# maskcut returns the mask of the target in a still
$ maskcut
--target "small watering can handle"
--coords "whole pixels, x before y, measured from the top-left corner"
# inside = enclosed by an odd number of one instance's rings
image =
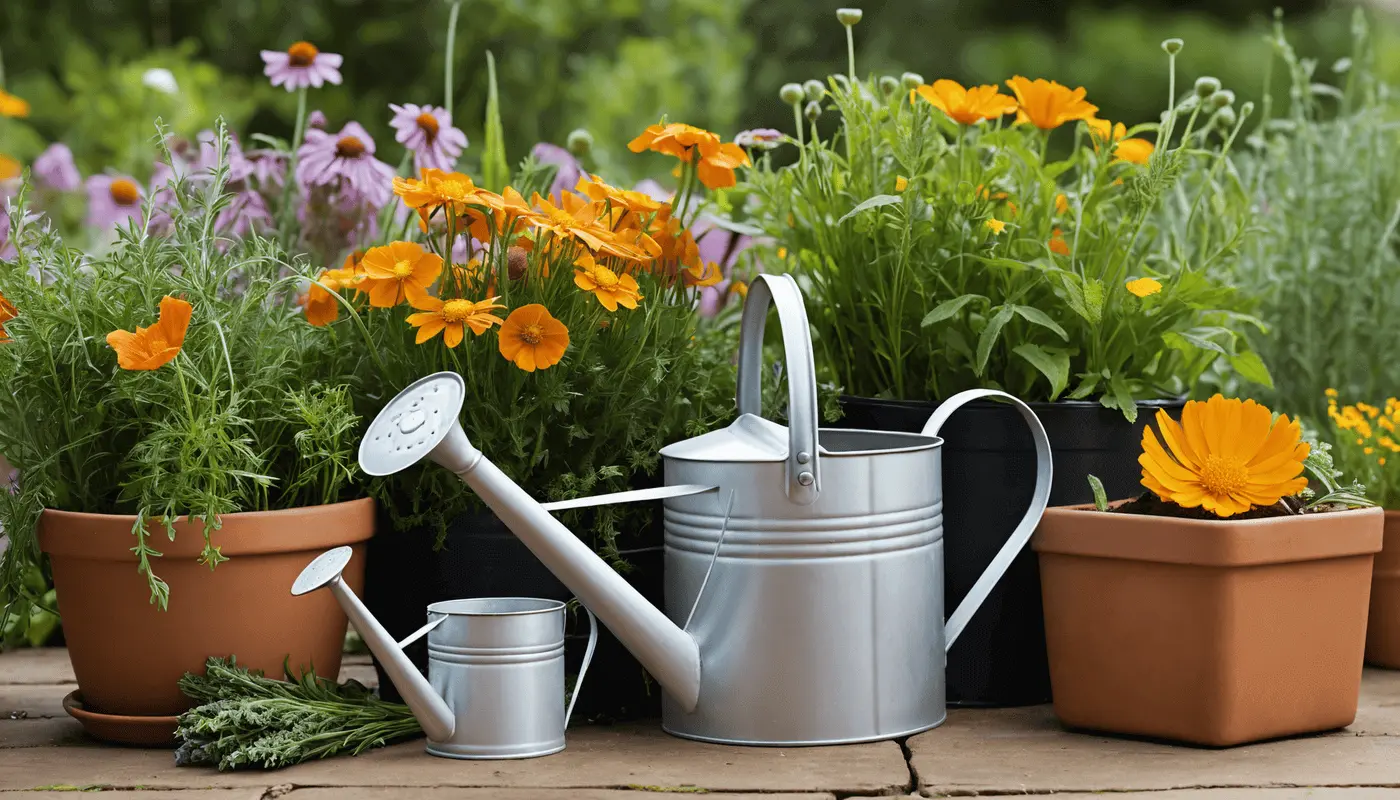
[[[820,490],[817,403],[813,350],[802,294],[793,276],[760,274],[755,278],[749,289],[742,316],[738,369],[737,407],[739,414],[762,416],[761,378],[764,331],[770,304],[776,308],[783,336],[789,392],[788,420],[789,446],[786,464],[787,496],[798,505],[808,505],[816,500]]]
[[[566,711],[565,728],[567,728],[585,676],[594,654],[598,635],[598,625],[596,617],[587,607],[582,606],[588,616],[590,624],[590,634],[584,657],[571,694],[569,705]]]
[[[962,392],[951,397],[937,408],[923,428],[922,433],[927,436],[937,436],[942,426],[954,412],[969,402],[979,399],[993,397],[1006,400],[1015,405],[1030,428],[1035,444],[1037,467],[1035,488],[1029,509],[1009,538],[947,621],[945,627],[945,647],[950,648],[970,619],[986,599],[1014,559],[1029,541],[1048,504],[1053,472],[1049,439],[1041,423],[1029,406],[1011,395],[995,390],[979,389]]]

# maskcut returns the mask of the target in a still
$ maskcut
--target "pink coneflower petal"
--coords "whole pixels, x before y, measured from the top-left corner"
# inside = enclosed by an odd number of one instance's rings
[[[451,114],[439,107],[410,104],[399,105],[389,104],[394,114],[390,124],[396,131],[395,139],[414,154],[416,172],[428,168],[451,171],[459,157],[468,144],[467,137],[460,129],[453,127]]]
[[[265,64],[264,73],[270,80],[273,86],[283,86],[289,91],[311,87],[318,88],[326,83],[339,84],[342,80],[339,70],[344,58],[338,54],[321,52],[308,42],[301,41],[293,44],[284,52],[267,50],[261,51],[260,55]]]
[[[337,135],[315,129],[307,131],[305,143],[297,150],[298,161],[295,175],[304,192],[307,187],[326,185],[339,182],[353,190],[376,208],[380,208],[389,201],[392,194],[392,182],[395,172],[392,167],[374,158],[375,143],[364,128],[355,122],[348,122]]]
[[[122,224],[127,220],[140,219],[143,193],[139,184],[129,176],[103,174],[90,176],[86,182],[88,198],[88,224],[104,230]]]
[[[82,180],[75,164],[72,152],[67,146],[61,143],[54,143],[36,158],[33,165],[33,175],[42,186],[59,191],[76,191],[82,184]]]

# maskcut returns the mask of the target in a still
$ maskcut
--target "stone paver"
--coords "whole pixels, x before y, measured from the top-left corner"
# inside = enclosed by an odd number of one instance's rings
[[[646,800],[647,796],[662,798],[668,795],[632,789],[563,790],[509,789],[438,789],[416,790],[413,794],[414,800]],[[402,790],[391,787],[362,787],[347,789],[298,789],[284,796],[285,800],[401,800]],[[835,796],[830,794],[793,793],[767,794],[703,793],[704,800],[835,800]]]
[[[269,786],[255,789],[169,791],[143,790],[117,791],[103,790],[94,795],[102,800],[256,800],[271,799],[276,793],[268,792]],[[10,792],[3,793],[4,800],[59,800],[70,796],[67,792],[78,792],[80,797],[90,792],[98,792],[95,787],[55,785],[47,790]]]

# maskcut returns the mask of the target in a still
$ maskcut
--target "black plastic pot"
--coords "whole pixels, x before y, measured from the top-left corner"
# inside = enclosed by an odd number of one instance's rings
[[[463,515],[451,521],[442,550],[433,551],[434,534],[430,529],[394,530],[386,518],[381,518],[378,530],[369,543],[365,582],[365,604],[391,635],[400,640],[426,622],[426,606],[437,601],[478,597],[534,597],[568,601],[572,595],[504,524],[489,513]],[[660,715],[660,691],[630,654],[601,623],[597,648],[574,712],[578,720],[616,720]],[[663,588],[661,547],[629,551],[625,557],[635,567],[626,577],[647,598],[660,606]],[[586,614],[569,614],[565,644],[566,672],[572,682],[582,661],[589,632]],[[407,647],[407,654],[423,675],[427,675],[426,637]],[[375,659],[381,698],[401,703],[401,696]]]
[[[945,439],[943,456],[945,607],[949,614],[972,587],[1025,513],[1034,489],[1035,457],[1031,435],[1019,413],[1009,405],[979,400],[952,415],[939,434]],[[966,706],[1014,706],[1049,702],[1050,691],[1038,564],[1029,547],[1018,556],[948,654],[947,687],[949,704]],[[1183,401],[1140,402],[1137,422],[1129,423],[1120,412],[1086,400],[1030,404],[1046,429],[1053,453],[1054,477],[1049,503],[1053,506],[1092,502],[1093,496],[1086,477],[1092,473],[1102,481],[1110,500],[1141,494],[1139,456],[1143,428],[1161,407],[1179,419]],[[837,427],[919,432],[938,404],[842,396],[843,417]]]

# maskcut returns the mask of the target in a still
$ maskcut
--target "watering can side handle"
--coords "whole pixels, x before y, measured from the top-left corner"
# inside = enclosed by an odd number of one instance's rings
[[[593,658],[597,643],[598,633],[598,623],[594,613],[585,606],[582,606],[588,616],[590,625],[590,633],[584,656],[572,690],[565,718],[565,728],[567,729],[570,720],[582,686],[585,676]]]
[[[1035,487],[1029,509],[1008,539],[962,601],[949,617],[945,626],[945,647],[950,649],[973,615],[983,603],[1015,558],[1029,541],[1048,504],[1053,474],[1050,442],[1042,424],[1028,405],[1010,394],[986,388],[962,392],[950,398],[938,407],[924,426],[922,433],[927,436],[937,436],[942,426],[954,412],[972,400],[987,398],[996,398],[1008,401],[1018,409],[1031,431],[1035,443],[1037,469]]]
[[[764,331],[770,305],[776,308],[782,331],[789,391],[788,419],[789,445],[786,463],[786,495],[795,503],[806,506],[816,501],[821,488],[818,447],[818,414],[813,347],[801,289],[791,275],[759,274],[752,282],[745,302],[741,324],[736,402],[738,413],[762,416],[761,380]]]

